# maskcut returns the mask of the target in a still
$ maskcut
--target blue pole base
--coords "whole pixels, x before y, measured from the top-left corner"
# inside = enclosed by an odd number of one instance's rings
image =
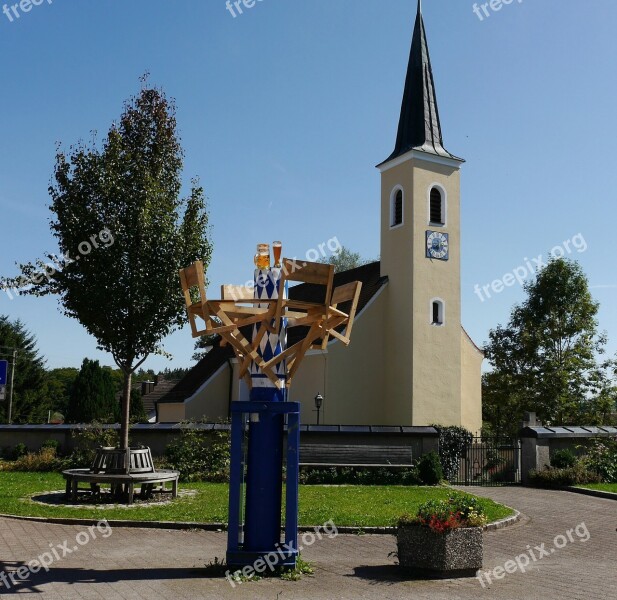
[[[228,551],[226,555],[226,564],[231,567],[242,568],[246,566],[254,567],[255,563],[260,560],[264,561],[266,564],[265,572],[270,571],[270,567],[267,565],[273,564],[275,568],[282,567],[295,568],[298,556],[297,550],[288,551],[282,548],[266,551],[243,551],[241,550],[232,552]]]

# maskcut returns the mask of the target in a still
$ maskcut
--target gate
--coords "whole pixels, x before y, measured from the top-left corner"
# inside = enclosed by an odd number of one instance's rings
[[[521,441],[517,439],[478,437],[474,437],[471,443],[467,446],[458,466],[457,480],[451,483],[457,485],[499,486],[506,485],[515,485],[521,483]]]

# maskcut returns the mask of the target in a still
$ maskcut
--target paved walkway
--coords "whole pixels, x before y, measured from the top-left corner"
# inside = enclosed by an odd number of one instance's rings
[[[485,534],[485,572],[507,564],[511,571],[514,564],[508,561],[531,550],[536,557],[525,573],[519,571],[509,574],[497,571],[503,578],[482,584],[476,579],[437,581],[408,581],[400,577],[394,558],[387,556],[396,549],[394,536],[341,535],[334,539],[324,538],[302,552],[304,557],[315,565],[317,573],[297,583],[271,579],[231,586],[225,579],[211,577],[202,568],[217,557],[224,557],[226,538],[225,533],[116,528],[112,533],[75,526],[64,526],[0,519],[0,579],[3,571],[11,572],[46,552],[54,561],[47,572],[42,570],[9,590],[0,586],[0,594],[7,597],[21,593],[44,599],[196,599],[300,599],[304,600],[363,599],[508,599],[617,599],[617,502],[569,493],[516,488],[466,488],[471,491],[517,508],[526,516],[520,523],[505,529]],[[533,549],[544,544],[544,549]],[[544,550],[548,555],[540,558]]]

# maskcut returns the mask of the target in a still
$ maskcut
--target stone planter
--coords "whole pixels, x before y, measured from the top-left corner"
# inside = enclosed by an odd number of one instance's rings
[[[418,525],[405,525],[398,528],[397,539],[399,565],[409,573],[425,577],[446,578],[475,577],[478,570],[482,568],[483,558],[483,531],[481,527],[453,529],[443,533],[436,533],[427,527]]]

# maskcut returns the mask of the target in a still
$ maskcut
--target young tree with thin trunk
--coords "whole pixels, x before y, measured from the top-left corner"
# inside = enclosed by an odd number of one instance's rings
[[[41,261],[20,266],[23,275],[7,283],[10,288],[29,283],[26,293],[35,295],[58,293],[65,314],[78,320],[97,341],[99,348],[110,353],[124,375],[120,441],[123,448],[128,448],[132,375],[152,353],[163,353],[161,340],[186,322],[185,309],[177,271],[201,258],[207,267],[211,256],[211,245],[208,238],[208,218],[203,190],[194,179],[187,198],[181,197],[183,153],[178,136],[174,105],[161,90],[146,86],[145,79],[142,93],[126,102],[120,121],[112,125],[101,149],[80,143],[66,152],[57,150],[54,180],[49,189],[52,200],[52,230],[63,258],[47,254],[56,268],[46,267]]]

